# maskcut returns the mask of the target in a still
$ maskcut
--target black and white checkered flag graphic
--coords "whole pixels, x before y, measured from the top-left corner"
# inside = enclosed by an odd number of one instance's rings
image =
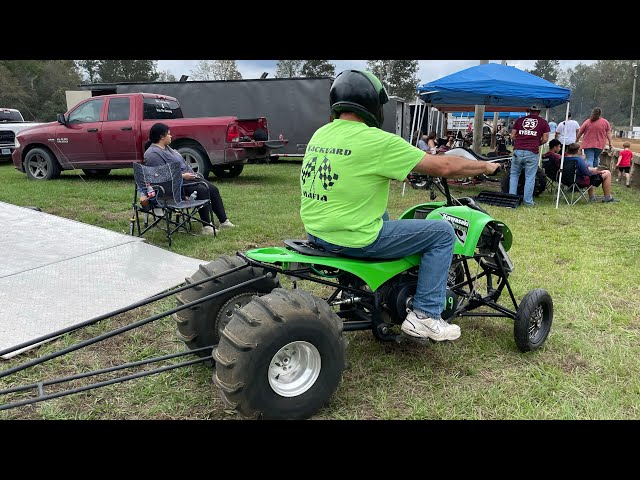
[[[323,186],[325,190],[330,190],[333,185],[338,178],[338,174],[332,174],[331,164],[328,158],[324,157],[321,165],[318,170],[318,177],[322,182]]]
[[[301,180],[303,185],[305,184],[307,179],[316,171],[316,165],[317,157],[313,157],[312,159],[305,164],[301,171]]]

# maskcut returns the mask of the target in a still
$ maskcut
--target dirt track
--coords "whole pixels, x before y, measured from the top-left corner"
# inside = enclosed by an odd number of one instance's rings
[[[631,150],[635,153],[640,154],[640,139],[630,139],[615,137],[613,137],[612,142],[613,147],[623,149],[623,143],[627,140],[631,145]]]

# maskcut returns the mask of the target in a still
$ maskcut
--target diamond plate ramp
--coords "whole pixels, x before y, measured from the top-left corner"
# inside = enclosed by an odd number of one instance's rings
[[[144,299],[183,283],[205,261],[176,254],[148,244],[142,239],[24,208],[0,202],[0,222],[5,221],[3,217],[12,216],[12,230],[0,236],[3,260],[0,264],[0,350],[5,349],[82,322]],[[28,348],[2,356],[8,359]],[[150,268],[153,272],[150,282]]]

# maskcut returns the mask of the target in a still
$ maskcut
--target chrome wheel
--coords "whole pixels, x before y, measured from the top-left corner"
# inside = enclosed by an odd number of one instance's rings
[[[269,384],[275,393],[284,397],[295,397],[304,393],[316,382],[321,370],[321,358],[318,349],[313,345],[305,341],[294,341],[281,348],[274,356],[271,361],[269,366],[268,373]]]

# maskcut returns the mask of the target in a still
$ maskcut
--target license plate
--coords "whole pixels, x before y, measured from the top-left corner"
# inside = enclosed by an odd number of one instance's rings
[[[11,154],[11,150],[7,148],[3,148],[2,150],[1,148],[1,154],[4,155],[9,155]]]

